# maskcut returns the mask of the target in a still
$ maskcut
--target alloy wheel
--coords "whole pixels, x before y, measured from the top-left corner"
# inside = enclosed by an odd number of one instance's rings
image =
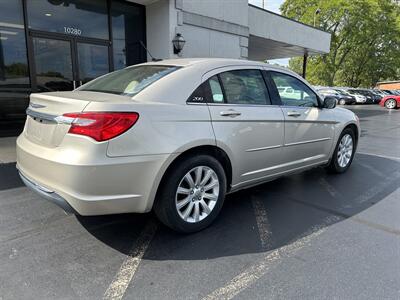
[[[340,167],[345,168],[349,163],[351,159],[353,152],[353,139],[350,134],[345,134],[341,139],[338,149],[337,156],[338,163]]]
[[[175,203],[178,214],[185,222],[192,223],[196,223],[201,221],[207,217],[213,210],[218,200],[219,195],[220,183],[217,175],[215,171],[209,167],[205,166],[197,166],[189,171],[181,180],[176,191]]]
[[[386,101],[385,104],[386,108],[390,109],[394,109],[396,106],[396,101],[394,99],[390,99]]]

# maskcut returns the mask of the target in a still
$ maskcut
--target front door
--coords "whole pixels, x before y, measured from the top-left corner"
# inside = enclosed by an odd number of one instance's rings
[[[38,92],[55,91],[67,91],[72,90],[89,81],[110,71],[109,60],[109,46],[106,42],[92,41],[87,41],[73,37],[67,37],[56,34],[45,34],[31,33],[30,39],[33,51],[32,82],[33,89]]]
[[[305,83],[291,75],[280,72],[269,72],[269,74],[272,82],[275,86],[281,101],[281,108],[283,112],[285,120],[284,139],[284,155],[287,161],[285,165],[285,170],[290,170],[321,163],[329,160],[329,156],[334,137],[334,127],[335,125],[334,110],[321,108],[319,101],[319,97]]]
[[[238,188],[272,176],[279,171],[279,167],[282,163],[282,149],[284,129],[282,112],[279,106],[271,105],[269,94],[261,70],[252,68],[253,69],[244,69],[228,70],[213,76],[208,80],[211,92],[211,100],[209,106],[213,127],[217,140],[217,145],[230,152],[232,164],[235,168],[232,180],[232,188]]]

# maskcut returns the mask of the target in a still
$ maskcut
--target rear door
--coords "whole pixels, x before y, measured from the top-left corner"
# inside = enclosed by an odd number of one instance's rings
[[[213,127],[219,146],[229,153],[232,159],[233,173],[232,184],[234,188],[238,186],[254,182],[258,179],[267,177],[276,172],[276,167],[282,163],[282,149],[284,128],[282,110],[271,102],[263,74],[260,69],[255,68],[243,69],[238,68],[216,72],[208,79],[210,94],[209,108]]]
[[[273,85],[271,89],[273,94],[280,99],[285,121],[284,132],[284,148],[283,152],[286,162],[285,170],[290,170],[320,163],[328,160],[333,143],[335,122],[333,109],[323,109],[319,98],[316,93],[301,80],[289,74],[275,71],[270,71],[266,73],[269,78],[269,82]],[[282,86],[291,87],[295,93],[289,94],[280,92]]]

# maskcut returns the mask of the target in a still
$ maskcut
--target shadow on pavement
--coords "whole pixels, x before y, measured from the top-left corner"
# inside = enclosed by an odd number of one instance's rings
[[[400,184],[400,162],[369,155],[357,154],[351,167],[346,174],[338,175],[329,174],[322,168],[318,168],[299,174],[282,178],[259,186],[232,194],[228,196],[220,215],[212,225],[201,232],[189,235],[177,234],[160,224],[144,258],[154,260],[199,260],[267,251],[281,247],[311,233],[317,229],[325,227],[362,212],[391,194]],[[77,217],[79,222],[96,238],[111,247],[127,255],[149,218],[156,218],[151,214],[126,214],[121,215],[94,217]],[[267,249],[262,249],[252,202],[260,201],[266,209],[269,230]]]
[[[6,163],[4,164],[0,164],[0,191],[3,190],[15,188],[19,187],[24,186],[24,185],[16,171],[16,164],[14,163]]]

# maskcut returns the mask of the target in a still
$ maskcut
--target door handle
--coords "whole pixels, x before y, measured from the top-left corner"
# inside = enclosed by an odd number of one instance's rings
[[[293,117],[297,117],[301,116],[301,113],[296,111],[291,111],[287,113],[287,115]]]
[[[241,114],[241,113],[231,109],[226,111],[221,111],[220,114],[222,116],[226,116],[233,117],[240,116]]]

